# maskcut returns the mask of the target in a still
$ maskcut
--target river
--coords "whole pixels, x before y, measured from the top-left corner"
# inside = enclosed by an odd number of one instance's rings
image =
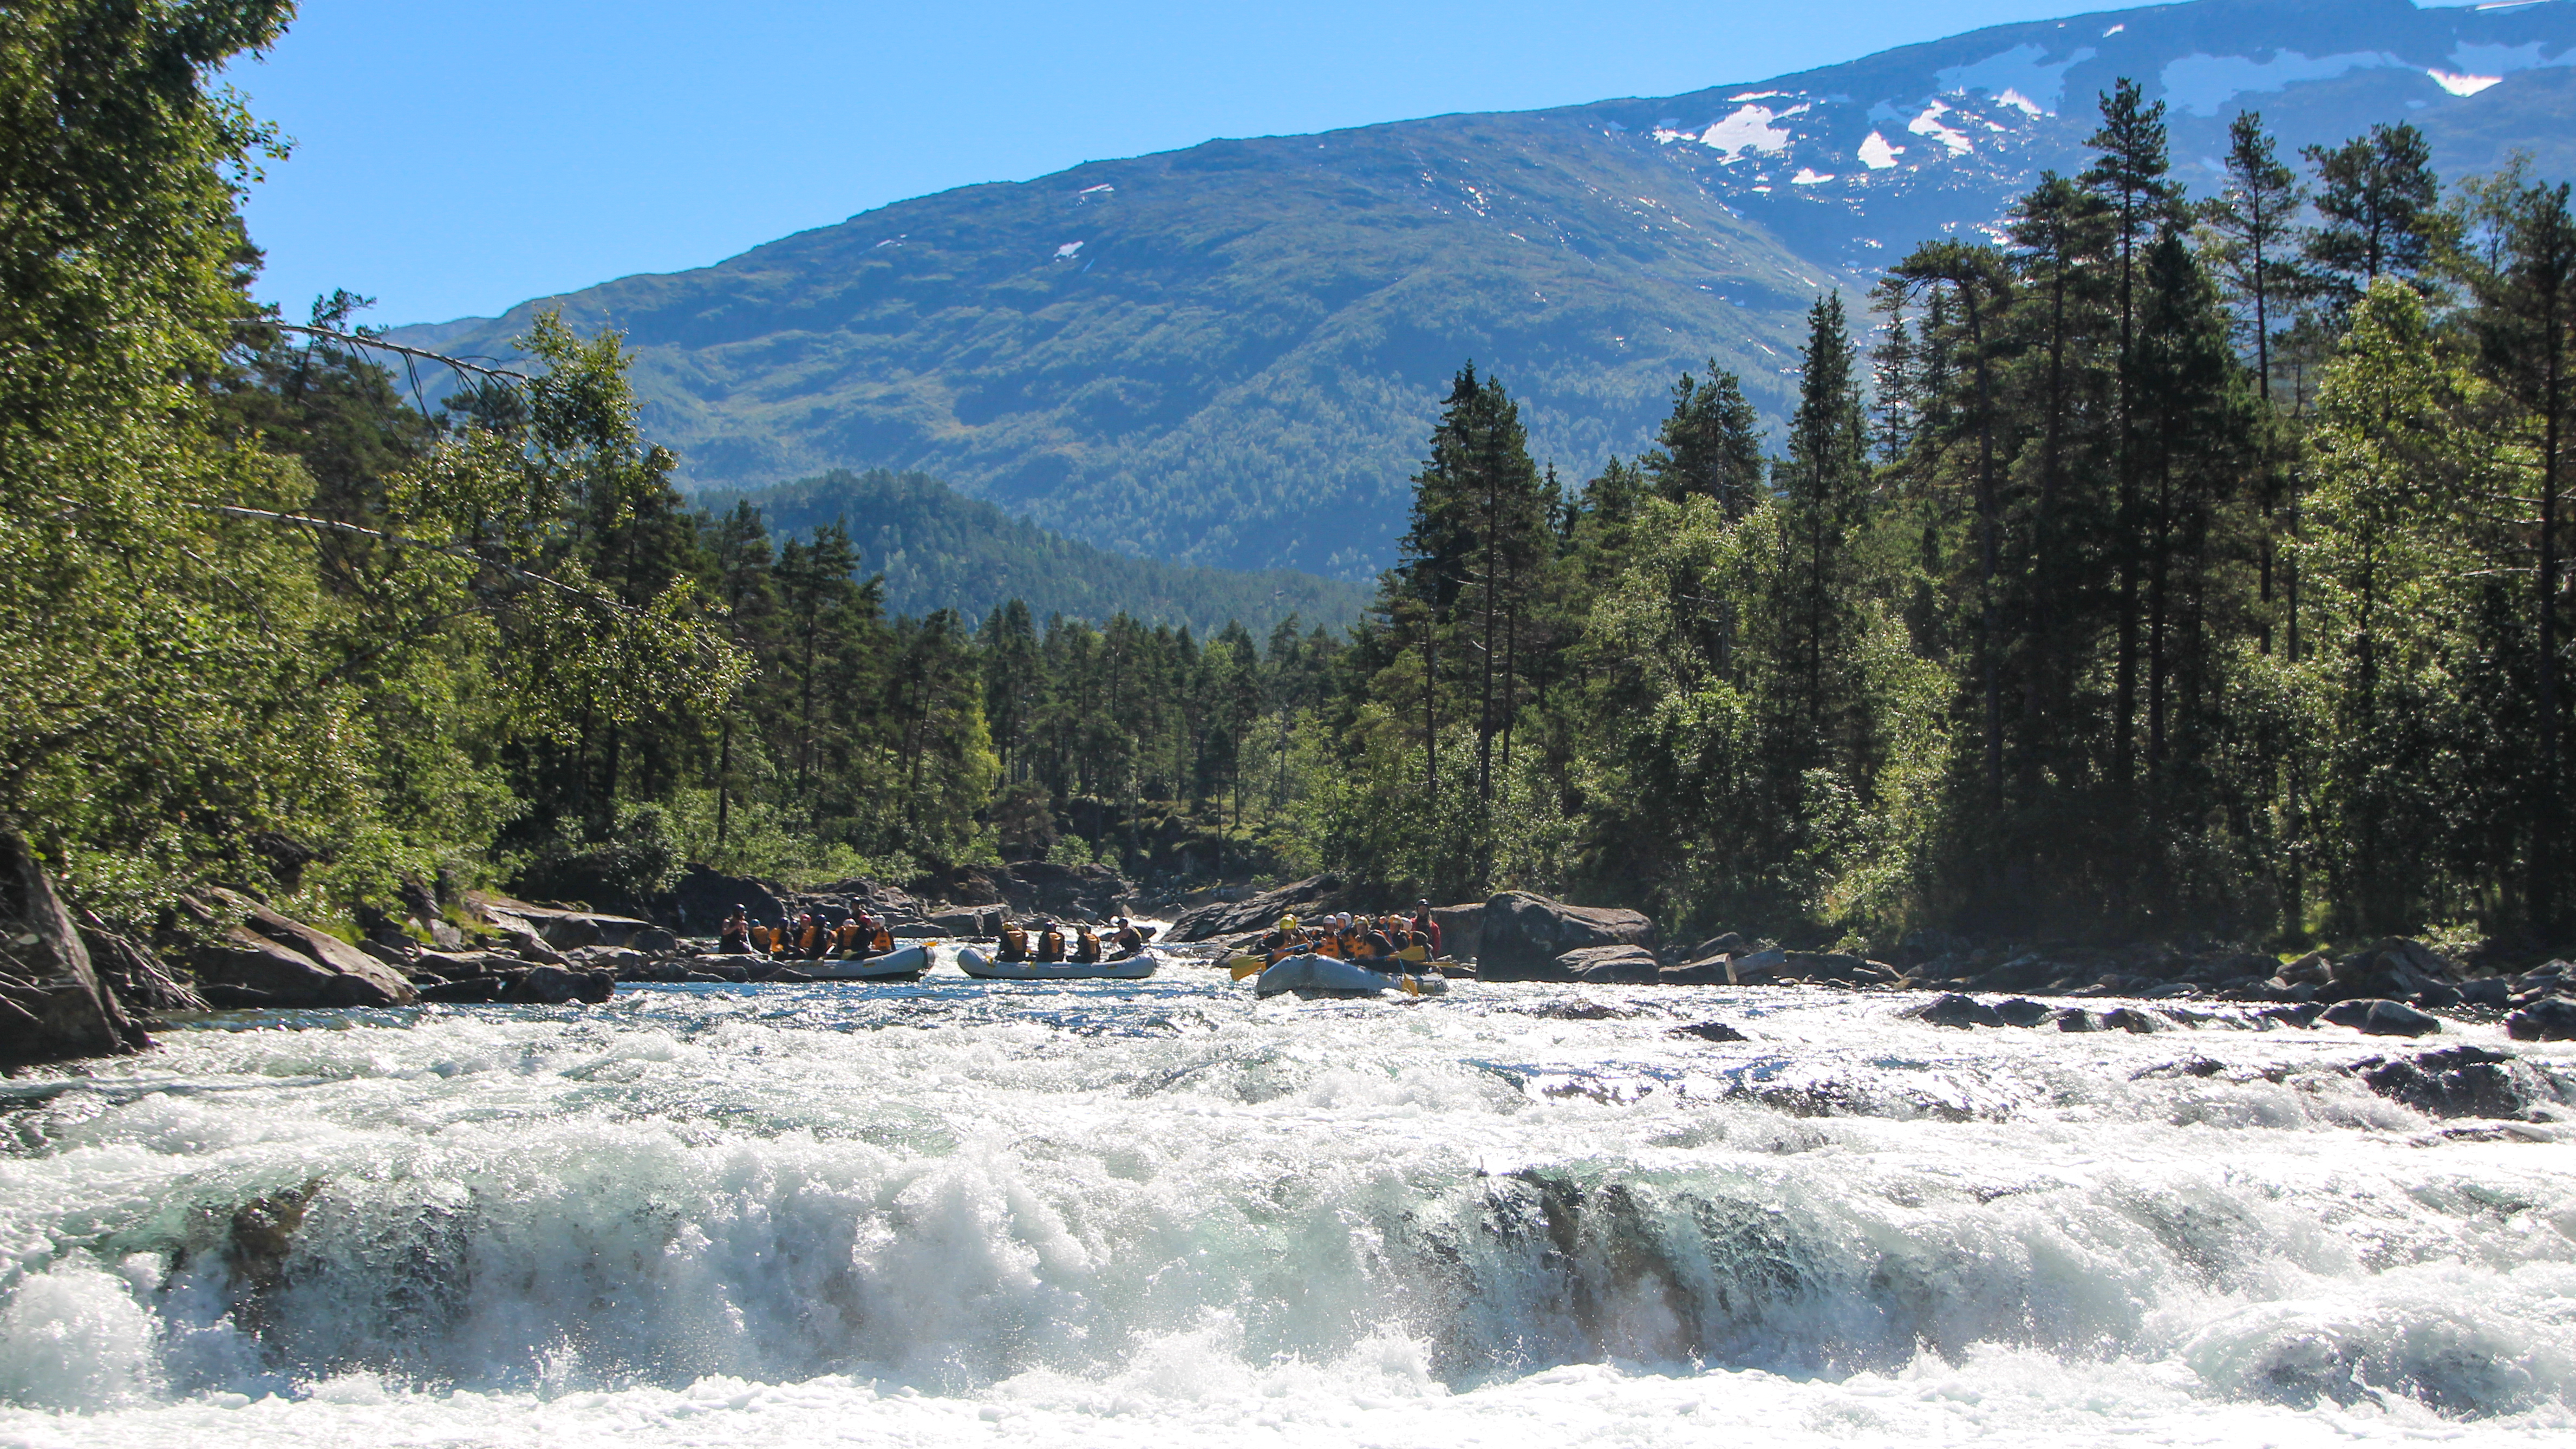
[[[717,1446],[740,1443],[1453,1445],[2278,1444],[2564,1442],[2576,1423],[2576,1111],[2520,1122],[2432,1117],[2370,1091],[2352,1064],[2447,1043],[2512,1047],[2492,1025],[2407,1044],[2222,1019],[2157,1034],[1937,1029],[1897,1014],[1923,998],[1800,990],[1462,985],[1444,1000],[1269,1002],[1199,966],[1140,983],[974,984],[943,971],[920,984],[631,987],[594,1009],[478,1007],[212,1017],[172,1028],[151,1055],[0,1085],[0,1445]],[[2576,1102],[2576,1045],[2515,1046],[2546,1088]],[[1722,1019],[1748,1039],[1710,1042],[1674,1028]]]

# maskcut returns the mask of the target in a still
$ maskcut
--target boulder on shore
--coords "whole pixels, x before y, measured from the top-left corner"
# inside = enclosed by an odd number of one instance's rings
[[[640,918],[538,905],[502,896],[477,893],[468,898],[473,909],[505,934],[528,929],[555,953],[586,946],[607,945],[654,952],[675,950],[679,940],[672,932]]]
[[[1655,984],[1660,980],[1661,966],[1652,953],[1641,946],[1628,945],[1585,946],[1562,954],[1552,964],[1561,975],[1554,979],[1590,984]]]
[[[1588,947],[1627,946],[1653,948],[1656,930],[1651,919],[1633,910],[1571,906],[1534,893],[1514,891],[1490,897],[1481,915],[1477,962],[1480,979],[1488,981],[1563,980],[1556,962],[1567,953]]]
[[[1657,978],[1664,985],[1735,985],[1730,958],[1724,955],[1716,955],[1662,968]]]
[[[739,907],[752,920],[773,922],[785,919],[787,914],[778,896],[763,882],[724,874],[698,864],[691,864],[674,889],[674,905],[683,931],[692,935],[710,937],[717,935],[724,920]]]
[[[1196,942],[1269,932],[1283,915],[1297,915],[1303,922],[1341,908],[1345,882],[1337,875],[1326,874],[1291,882],[1239,901],[1215,900],[1178,914],[1171,923],[1170,940]]]
[[[212,899],[191,899],[183,904],[201,926],[210,929],[226,916],[238,912],[242,918],[214,939],[197,941],[187,954],[201,993],[212,1007],[359,1007],[407,1004],[417,993],[398,971],[338,939],[238,894],[218,888],[209,893]]]
[[[0,1061],[16,1064],[131,1052],[151,1044],[99,976],[72,917],[24,840],[14,832],[0,832]]]

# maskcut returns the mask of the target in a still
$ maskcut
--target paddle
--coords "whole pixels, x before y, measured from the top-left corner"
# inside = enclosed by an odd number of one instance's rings
[[[1234,980],[1240,981],[1265,969],[1270,963],[1265,955],[1245,955],[1232,958],[1226,963]]]
[[[1421,994],[1421,990],[1418,980],[1410,974],[1399,974],[1396,979],[1398,985],[1409,996],[1418,998]]]

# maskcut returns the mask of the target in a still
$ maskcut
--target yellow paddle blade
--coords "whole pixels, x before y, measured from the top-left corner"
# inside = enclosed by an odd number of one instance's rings
[[[1398,953],[1400,959],[1410,962],[1420,962],[1426,960],[1429,955],[1429,948],[1419,945],[1413,945],[1405,948]]]
[[[1266,957],[1254,955],[1234,957],[1226,963],[1234,980],[1240,981],[1265,969],[1269,963]]]
[[[1419,998],[1421,992],[1419,982],[1412,976],[1408,974],[1398,976],[1397,980],[1403,991],[1408,995]]]

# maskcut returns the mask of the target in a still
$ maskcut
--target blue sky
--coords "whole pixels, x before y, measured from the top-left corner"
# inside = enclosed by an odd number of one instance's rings
[[[446,320],[628,274],[707,265],[758,243],[898,200],[975,182],[1028,179],[1085,161],[1184,147],[1212,137],[1306,132],[1453,111],[1522,109],[1752,80],[1991,24],[2114,7],[2058,0],[1745,0],[1581,6],[1521,0],[1333,0],[1273,7],[1196,0],[1082,5],[1005,0],[830,4],[779,0],[593,0],[305,0],[302,17],[270,57],[234,66],[230,81],[297,143],[252,195],[249,225],[270,259],[261,295],[299,316],[314,295],[339,285],[380,298],[377,323]]]

